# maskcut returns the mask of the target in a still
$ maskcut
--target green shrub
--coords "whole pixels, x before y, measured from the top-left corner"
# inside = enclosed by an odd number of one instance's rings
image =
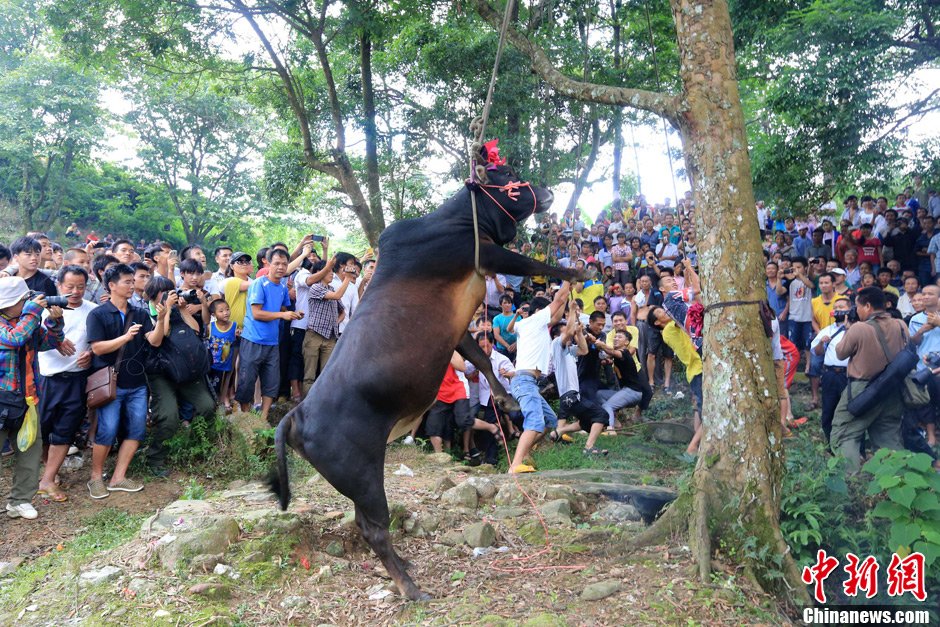
[[[196,418],[188,429],[182,429],[167,442],[170,463],[174,467],[191,474],[198,474],[218,479],[249,479],[264,475],[272,466],[275,459],[273,445],[274,429],[257,429],[249,436],[238,429],[223,416],[218,414],[207,420]]]
[[[923,553],[928,569],[940,556],[940,475],[934,470],[932,457],[922,453],[881,449],[862,468],[873,475],[867,491],[868,496],[884,495],[871,512],[871,517],[888,520],[888,549],[903,555],[915,552]],[[940,576],[935,579],[940,583]]]

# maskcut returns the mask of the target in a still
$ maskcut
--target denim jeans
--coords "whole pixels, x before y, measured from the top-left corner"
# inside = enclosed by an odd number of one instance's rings
[[[148,406],[147,393],[147,385],[129,389],[117,388],[117,398],[110,403],[99,408],[97,414],[98,424],[95,439],[95,445],[111,446],[115,443],[122,415],[122,411],[127,420],[126,431],[126,440],[143,441],[145,437]]]
[[[518,374],[511,379],[511,394],[518,402],[524,417],[523,429],[528,430],[542,432],[548,427],[554,428],[557,424],[557,417],[552,409],[539,392],[537,381],[531,374]]]

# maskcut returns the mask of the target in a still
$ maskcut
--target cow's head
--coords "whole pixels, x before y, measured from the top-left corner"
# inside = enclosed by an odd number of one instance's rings
[[[476,169],[477,180],[471,188],[476,188],[478,208],[482,230],[490,235],[496,244],[503,245],[515,239],[517,224],[525,221],[528,217],[548,210],[553,200],[553,195],[550,190],[521,181],[514,171],[498,153],[497,140],[492,140],[483,144]]]

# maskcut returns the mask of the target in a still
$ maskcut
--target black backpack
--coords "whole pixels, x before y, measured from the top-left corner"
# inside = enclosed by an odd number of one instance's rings
[[[209,353],[204,343],[193,329],[180,319],[175,320],[171,319],[170,333],[165,336],[161,345],[157,351],[161,373],[176,384],[185,384],[199,379],[208,373],[211,363]]]

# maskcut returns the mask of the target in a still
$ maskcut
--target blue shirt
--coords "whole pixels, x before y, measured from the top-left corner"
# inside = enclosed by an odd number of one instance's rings
[[[921,342],[917,348],[917,353],[921,358],[918,362],[917,369],[922,370],[928,367],[923,361],[923,357],[930,353],[940,351],[940,328],[934,328],[922,336]],[[912,336],[926,323],[927,317],[924,311],[913,316],[909,323],[909,331]]]
[[[270,312],[280,312],[283,306],[285,308],[291,306],[286,280],[275,284],[266,276],[252,282],[248,290],[247,301],[248,308],[245,317],[242,338],[257,344],[274,346],[278,345],[279,327],[279,320],[263,321],[254,320],[251,305],[261,305],[262,310]]]
[[[769,281],[765,281],[766,292],[769,305],[777,316],[781,314],[788,303],[788,292],[786,292],[782,295],[777,294],[776,290],[770,285]]]

